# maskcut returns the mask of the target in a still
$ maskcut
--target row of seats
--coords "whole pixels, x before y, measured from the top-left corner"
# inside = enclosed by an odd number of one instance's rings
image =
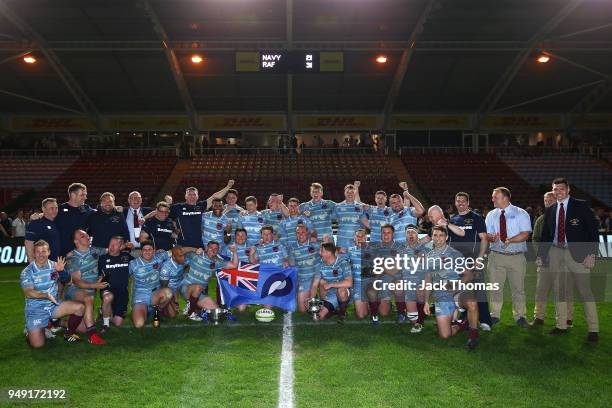
[[[576,153],[552,153],[536,158],[532,158],[516,155],[506,154],[500,155],[500,158],[533,186],[548,186],[555,177],[563,176],[585,193],[597,199],[609,207],[612,207],[612,170],[609,165],[594,158]]]
[[[93,206],[99,202],[99,197],[103,192],[110,191],[115,195],[117,205],[126,205],[129,192],[137,189],[143,197],[143,205],[150,205],[175,166],[177,159],[173,157],[140,157],[120,158],[106,157],[104,158],[81,158],[77,160],[62,174],[56,177],[54,181],[45,188],[38,192],[35,198],[29,204],[34,208],[39,206],[42,199],[46,197],[56,197],[61,203],[67,199],[67,186],[74,182],[81,182],[88,186],[88,203]]]
[[[537,190],[531,186],[502,161],[494,155],[488,154],[444,153],[446,154],[404,154],[402,158],[408,172],[424,194],[428,197],[430,202],[440,205],[445,209],[454,203],[454,194],[460,191],[468,192],[471,198],[470,203],[473,208],[492,208],[491,195],[493,187],[504,186],[511,190],[513,203],[520,206],[539,205],[542,201],[541,196]]]
[[[0,188],[13,189],[43,189],[57,177],[66,171],[76,159],[76,157],[71,158],[30,158],[26,159],[4,158],[0,161]]]

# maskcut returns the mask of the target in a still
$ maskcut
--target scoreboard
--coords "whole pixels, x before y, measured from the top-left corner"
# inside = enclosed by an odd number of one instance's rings
[[[297,51],[275,50],[273,51],[248,51],[235,53],[235,72],[240,73],[307,73],[311,72],[316,73],[340,73],[344,71],[344,53],[340,51]]]

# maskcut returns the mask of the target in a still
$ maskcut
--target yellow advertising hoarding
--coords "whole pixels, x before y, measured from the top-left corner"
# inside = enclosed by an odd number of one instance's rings
[[[520,130],[535,130],[533,131],[548,129],[559,129],[563,127],[562,123],[562,119],[560,115],[526,115],[488,115],[483,118],[481,125],[481,129]]]
[[[575,118],[575,128],[580,129],[612,129],[612,114],[588,114],[583,116],[579,116]]]
[[[281,131],[286,130],[286,117],[283,115],[206,115],[200,117],[199,123],[202,130],[215,130],[219,131],[226,130],[242,130]]]
[[[11,116],[8,121],[8,130],[14,132],[82,132],[95,130],[95,126],[89,118],[76,116]]]
[[[295,128],[299,130],[373,130],[380,129],[381,120],[378,115],[340,115],[296,115],[295,120]]]
[[[470,129],[470,115],[465,114],[461,115],[457,114],[441,115],[423,115],[401,114],[396,114],[391,117],[390,126],[388,128],[398,130],[417,130],[440,129]]]
[[[236,52],[235,56],[236,72],[260,72],[260,53],[256,51],[255,52],[249,51],[251,52]]]
[[[344,72],[344,53],[340,51],[341,52],[333,52],[321,51],[319,54],[319,58],[320,72]]]
[[[184,116],[177,116],[170,115],[166,116],[108,116],[105,121],[105,128],[109,130],[125,131],[150,130],[175,130],[190,129],[190,124],[188,118]]]

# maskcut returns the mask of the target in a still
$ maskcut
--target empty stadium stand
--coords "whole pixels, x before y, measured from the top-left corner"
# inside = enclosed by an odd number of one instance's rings
[[[512,203],[523,207],[542,204],[541,194],[518,175],[507,165],[493,154],[447,153],[435,153],[407,152],[402,155],[402,159],[409,173],[416,182],[421,190],[428,198],[431,203],[437,204],[444,208],[454,203],[454,194],[460,191],[468,192],[471,197],[470,203],[472,207],[481,209],[485,207],[492,208],[491,195],[493,187],[504,186],[510,188],[512,195]]]
[[[66,171],[77,158],[75,157],[51,158],[3,158],[0,161],[0,204],[5,204],[15,199],[22,194],[33,189],[39,191],[44,189],[58,177]]]
[[[282,155],[272,152],[240,153],[207,154],[193,159],[190,168],[185,174],[174,196],[176,202],[183,200],[185,187],[194,186],[200,189],[200,197],[205,198],[225,186],[228,179],[235,179],[240,194],[239,205],[243,204],[246,195],[256,195],[260,209],[265,208],[265,203],[269,194],[275,192],[284,194],[285,200],[291,197],[296,197],[302,201],[310,200],[309,187],[312,182],[320,182],[324,187],[324,197],[338,202],[344,200],[343,189],[346,184],[357,180],[361,181],[360,196],[364,202],[374,203],[374,193],[381,188],[389,192],[399,192],[398,180],[387,159],[373,153],[329,153],[318,155]]]
[[[45,197],[56,197],[60,203],[67,200],[67,186],[74,182],[82,182],[88,186],[88,203],[94,207],[98,204],[100,195],[105,191],[109,191],[116,195],[116,205],[126,205],[129,192],[137,189],[143,197],[143,205],[151,204],[160,188],[168,177],[177,161],[176,157],[105,157],[103,158],[80,158],[72,163],[63,173],[58,176],[45,188],[37,192],[36,198],[29,203],[29,207],[36,208],[40,206],[40,201]]]
[[[609,165],[589,156],[576,153],[561,153],[550,151],[542,151],[538,156],[534,157],[509,153],[500,153],[499,157],[518,174],[536,188],[540,186],[548,187],[554,178],[562,176],[566,178],[583,192],[598,200],[607,206],[612,208],[612,171]]]

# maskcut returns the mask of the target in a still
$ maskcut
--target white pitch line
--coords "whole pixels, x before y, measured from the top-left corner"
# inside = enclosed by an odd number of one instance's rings
[[[21,281],[19,280],[2,280],[1,279],[0,284],[16,283],[18,283]]]
[[[294,380],[293,361],[293,328],[291,315],[293,313],[287,313],[284,315],[283,336],[281,358],[281,363],[279,379],[279,397],[278,408],[294,408],[294,393],[293,384]]]
[[[217,327],[229,328],[234,327],[284,327],[284,323],[269,323],[247,322],[244,323],[240,322],[232,322],[230,323],[221,323],[217,326],[210,324],[203,323],[199,324],[194,323],[194,324],[183,323],[177,324],[162,324],[159,328],[164,329],[186,328]],[[292,326],[326,326],[341,327],[344,325],[356,325],[367,326],[372,324],[368,321],[344,321],[341,325],[334,321],[325,321],[321,322],[307,321],[300,321],[296,322],[292,322]],[[379,325],[397,325],[396,321],[381,321]],[[133,329],[132,325],[120,326],[119,329]],[[150,324],[145,327],[152,327]]]

